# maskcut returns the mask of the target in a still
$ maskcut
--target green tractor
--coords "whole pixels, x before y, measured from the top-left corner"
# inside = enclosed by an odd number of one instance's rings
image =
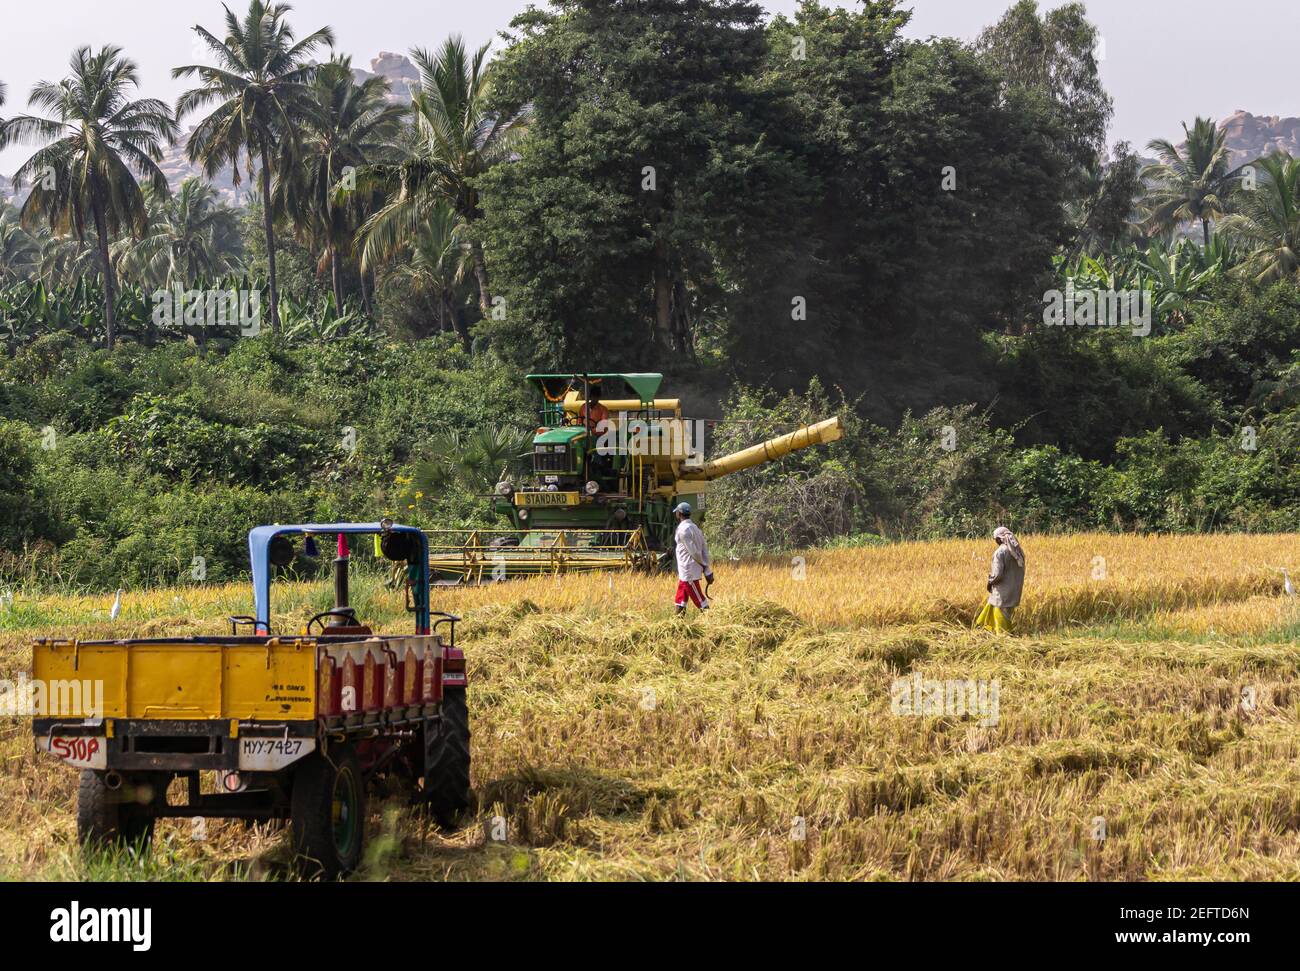
[[[704,461],[704,421],[682,418],[680,400],[656,398],[663,376],[655,373],[581,374],[528,374],[543,400],[540,422],[532,444],[532,474],[526,482],[499,481],[492,499],[493,510],[510,528],[430,532],[433,575],[445,582],[481,582],[525,575],[612,570],[651,569],[669,561],[675,524],[671,509],[683,500],[691,504],[697,521],[702,521],[708,482],[811,445],[833,442],[843,435],[839,418],[831,418],[713,461]]]

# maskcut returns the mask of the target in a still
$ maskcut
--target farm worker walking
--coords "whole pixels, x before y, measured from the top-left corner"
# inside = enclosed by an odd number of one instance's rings
[[[1011,617],[1021,598],[1025,573],[1025,554],[1017,538],[1006,526],[1000,526],[993,532],[997,548],[993,556],[987,587],[989,594],[987,603],[975,621],[975,625],[1000,633],[1011,633]]]
[[[691,506],[683,501],[673,510],[678,523],[675,534],[677,571],[679,579],[675,602],[676,612],[679,616],[685,613],[688,599],[702,611],[709,609],[709,602],[700,582],[704,577],[711,585],[713,578],[707,545],[702,531],[691,519]]]

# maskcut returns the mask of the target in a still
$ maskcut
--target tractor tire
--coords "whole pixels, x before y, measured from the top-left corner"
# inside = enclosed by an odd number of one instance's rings
[[[358,760],[350,745],[331,753],[332,759],[319,752],[308,757],[293,774],[291,797],[292,841],[295,867],[305,878],[333,881],[350,874],[360,864],[364,847],[366,812],[366,792]]]
[[[466,688],[450,688],[445,690],[442,705],[442,717],[436,735],[427,727],[430,736],[426,740],[426,771],[422,796],[423,803],[438,825],[446,829],[453,829],[460,825],[472,804],[470,781],[470,735]]]
[[[124,781],[122,790],[109,790],[105,780],[106,773],[89,769],[82,771],[79,782],[77,805],[77,829],[79,842],[86,847],[129,846],[144,849],[151,845],[155,826],[155,819],[151,806],[123,800],[124,795],[129,796],[133,788],[131,783]]]

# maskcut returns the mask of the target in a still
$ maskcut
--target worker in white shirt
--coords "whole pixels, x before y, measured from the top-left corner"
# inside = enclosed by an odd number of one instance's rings
[[[709,603],[705,592],[701,585],[702,578],[711,585],[713,578],[707,545],[702,531],[691,519],[691,506],[684,501],[673,509],[678,523],[675,533],[677,571],[679,580],[675,602],[676,612],[679,616],[685,613],[688,600],[702,610],[709,610]]]

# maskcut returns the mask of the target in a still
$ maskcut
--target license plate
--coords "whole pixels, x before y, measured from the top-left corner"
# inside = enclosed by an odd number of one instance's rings
[[[579,504],[579,492],[522,492],[516,494],[517,505],[524,506],[570,506]]]
[[[55,736],[37,739],[39,747],[76,768],[104,770],[107,766],[107,747],[105,738],[94,736]]]
[[[240,738],[239,767],[241,771],[276,771],[300,759],[316,749],[315,739],[291,738],[246,738]]]

